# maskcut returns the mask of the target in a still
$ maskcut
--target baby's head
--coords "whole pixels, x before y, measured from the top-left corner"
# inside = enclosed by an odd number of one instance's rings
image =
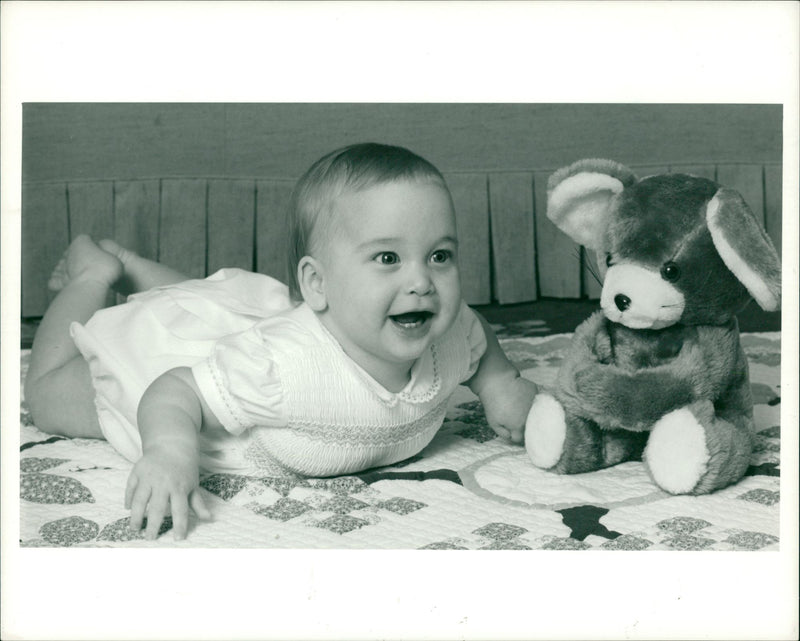
[[[408,365],[453,324],[461,303],[455,218],[451,197],[441,173],[429,162],[403,148],[366,142],[334,151],[316,162],[298,182],[292,197],[288,223],[290,232],[289,281],[292,298],[307,302],[352,358],[370,372],[370,365],[391,362]]]
[[[338,198],[347,191],[357,192],[377,185],[399,181],[417,181],[438,184],[447,192],[445,180],[437,168],[425,159],[402,147],[373,143],[360,143],[338,149],[324,156],[314,163],[297,182],[293,191],[287,217],[289,238],[289,249],[287,257],[287,279],[292,299],[299,302],[303,300],[298,279],[298,264],[305,255],[318,255],[330,239],[334,220],[334,206]]]

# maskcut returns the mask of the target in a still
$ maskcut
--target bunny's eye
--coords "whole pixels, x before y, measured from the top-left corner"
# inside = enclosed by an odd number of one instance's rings
[[[680,269],[676,263],[670,261],[663,265],[660,272],[662,277],[666,280],[670,282],[674,282],[679,279],[681,274]]]
[[[605,263],[607,267],[611,267],[613,263],[611,254],[606,254]]]

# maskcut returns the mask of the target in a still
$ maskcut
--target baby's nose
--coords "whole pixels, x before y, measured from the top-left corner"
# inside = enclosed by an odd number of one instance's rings
[[[427,269],[425,268],[412,268],[412,269],[409,275],[408,288],[409,293],[415,294],[421,296],[430,294],[433,290],[433,282]]]

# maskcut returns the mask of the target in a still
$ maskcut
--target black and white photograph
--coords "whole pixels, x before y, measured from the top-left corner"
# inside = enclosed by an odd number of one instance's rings
[[[773,47],[749,41],[749,53],[725,30],[704,43],[692,39],[712,22],[746,34],[757,4],[769,28],[799,15],[791,3],[405,3],[5,3],[3,61],[3,559],[4,638],[501,639],[645,638],[784,639],[797,634],[797,342],[798,80],[798,28],[777,29]],[[504,26],[519,35],[525,19],[539,35],[550,20],[569,38],[525,46],[494,32],[498,52],[457,54],[435,38],[437,24],[460,26],[449,38],[462,49],[478,29]],[[627,60],[592,62],[593,19],[623,18]],[[637,54],[653,21],[665,18],[648,60]],[[59,55],[97,64],[68,79]],[[722,68],[704,56],[722,46],[737,63]],[[556,43],[574,51],[555,73]],[[672,59],[657,42],[691,50]],[[145,604],[152,614],[119,624]],[[248,610],[227,628],[230,607]],[[166,52],[147,51],[148,33]],[[117,37],[142,47],[125,52]],[[101,51],[111,45],[120,66]]]
[[[782,107],[773,105],[411,104],[35,104],[23,106],[22,316],[24,320],[21,545],[466,549],[756,550],[780,547],[780,284]],[[188,367],[205,410],[191,456],[195,481],[180,498],[168,479],[163,490],[135,467],[147,445],[141,413],[169,371]],[[359,256],[323,304],[302,283],[305,253]],[[364,219],[320,234],[315,225],[335,226],[338,199],[351,191],[368,199],[353,209],[400,209],[396,228],[367,230]],[[402,228],[433,234],[417,243],[441,273],[404,275]],[[439,339],[464,322],[462,362],[447,363]],[[303,235],[312,239],[305,251],[294,252],[301,223],[285,221],[312,208],[312,196],[322,203]],[[405,182],[437,185],[420,217],[405,204],[417,201]],[[150,512],[160,491],[183,504],[183,515]],[[442,231],[432,221],[440,193],[453,224]],[[436,284],[450,260],[461,286]],[[126,486],[152,482],[151,497],[127,496]],[[490,324],[455,315],[462,301]],[[614,188],[632,204],[605,204]],[[305,172],[320,157],[328,175]],[[716,197],[720,231],[707,218]],[[83,279],[103,281],[97,292],[84,290]],[[374,393],[393,411],[370,407]],[[155,420],[178,409],[157,405]],[[336,249],[339,234],[358,241]],[[494,362],[490,339],[505,353]],[[294,203],[292,190],[314,194]],[[628,237],[616,229],[638,224]],[[596,189],[597,210],[586,211]]]

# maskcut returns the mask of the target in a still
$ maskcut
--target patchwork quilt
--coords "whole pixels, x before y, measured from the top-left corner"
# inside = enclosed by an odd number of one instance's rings
[[[20,547],[75,547],[403,549],[684,550],[775,550],[779,549],[780,479],[780,333],[743,334],[742,343],[749,359],[758,442],[747,475],[738,484],[705,497],[671,496],[656,487],[640,462],[628,462],[606,470],[571,476],[556,475],[534,468],[522,447],[499,439],[488,426],[479,401],[464,387],[452,399],[444,426],[426,449],[411,459],[392,466],[338,478],[259,478],[220,474],[205,476],[201,482],[214,516],[212,521],[191,521],[187,540],[175,542],[167,519],[156,541],[148,541],[128,527],[129,515],[123,505],[124,489],[131,465],[104,441],[64,438],[43,433],[33,424],[23,399],[21,410],[20,467]],[[525,376],[544,387],[553,382],[571,335],[537,336],[537,327],[497,327],[503,348]],[[29,351],[22,351],[22,377],[26,373]]]

